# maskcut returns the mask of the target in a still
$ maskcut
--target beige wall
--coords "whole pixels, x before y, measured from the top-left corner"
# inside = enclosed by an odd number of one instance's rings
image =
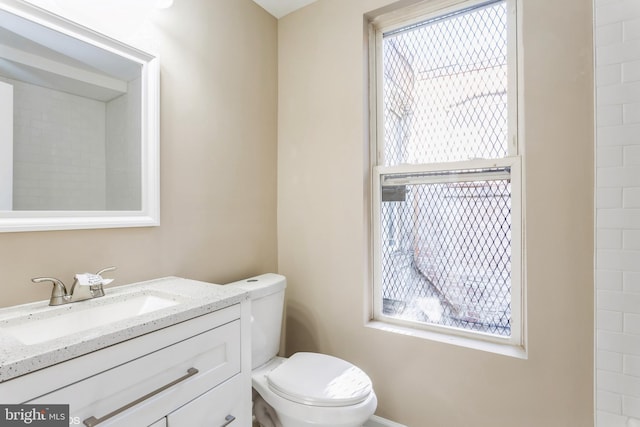
[[[150,28],[161,62],[161,227],[148,228],[0,234],[0,307],[49,297],[50,286],[32,284],[29,279],[35,276],[55,276],[69,283],[75,272],[93,271],[112,264],[119,268],[114,274],[118,284],[172,275],[222,283],[276,269],[276,181],[277,21],[250,0],[180,0],[168,11],[155,14]]]
[[[393,2],[386,0],[323,0],[280,20],[278,31],[279,72],[278,203],[278,271],[288,277],[287,351],[316,350],[340,356],[356,363],[370,374],[379,398],[378,414],[413,427],[556,427],[585,427],[593,425],[593,138],[592,8],[590,0],[526,0],[522,1],[524,126],[526,197],[526,232],[528,360],[522,360],[391,333],[365,327],[367,280],[366,178],[367,174],[365,80],[363,38],[363,14]]]

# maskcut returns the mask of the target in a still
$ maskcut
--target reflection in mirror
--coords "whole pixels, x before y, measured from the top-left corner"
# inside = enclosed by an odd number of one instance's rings
[[[158,73],[157,58],[103,36],[18,0],[0,0],[0,231],[9,231],[151,225],[158,225],[158,122]]]

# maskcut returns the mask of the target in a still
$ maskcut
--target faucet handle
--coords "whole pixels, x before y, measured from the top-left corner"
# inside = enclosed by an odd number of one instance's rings
[[[66,287],[63,282],[58,279],[50,277],[38,277],[30,279],[34,283],[51,282],[53,285],[53,287],[49,305],[53,306],[58,305],[64,304],[67,302],[65,299],[68,295]]]
[[[114,266],[113,266],[102,269],[95,274],[101,276],[103,273],[116,270],[118,268]]]
[[[116,266],[112,266],[103,269],[97,272],[95,276],[100,276],[101,280],[101,283],[95,287],[93,291],[95,297],[100,297],[105,295],[103,286],[112,283],[114,279],[102,279],[102,275],[103,273],[112,271],[116,270]]]

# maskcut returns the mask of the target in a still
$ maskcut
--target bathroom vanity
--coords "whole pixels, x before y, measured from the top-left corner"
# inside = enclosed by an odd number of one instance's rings
[[[166,278],[112,289],[106,297],[62,307],[48,307],[45,302],[0,310],[0,403],[5,404],[16,403],[39,404],[70,404],[70,425],[131,426],[246,426],[251,424],[251,385],[250,346],[249,301],[243,290],[178,278]],[[135,300],[143,301],[147,306],[134,315],[85,330],[72,330],[68,335],[52,332],[53,339],[29,334],[28,324],[56,323],[68,316],[74,322],[82,316],[107,309],[116,315],[120,306]]]

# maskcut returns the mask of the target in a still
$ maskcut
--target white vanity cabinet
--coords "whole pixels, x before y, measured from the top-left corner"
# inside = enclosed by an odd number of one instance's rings
[[[214,426],[245,427],[251,425],[251,390],[250,365],[243,358],[242,346],[247,342],[243,335],[242,304],[235,305],[176,324],[153,332],[0,384],[0,395],[11,387],[33,396],[14,403],[70,404],[71,425],[139,427],[187,427]]]

